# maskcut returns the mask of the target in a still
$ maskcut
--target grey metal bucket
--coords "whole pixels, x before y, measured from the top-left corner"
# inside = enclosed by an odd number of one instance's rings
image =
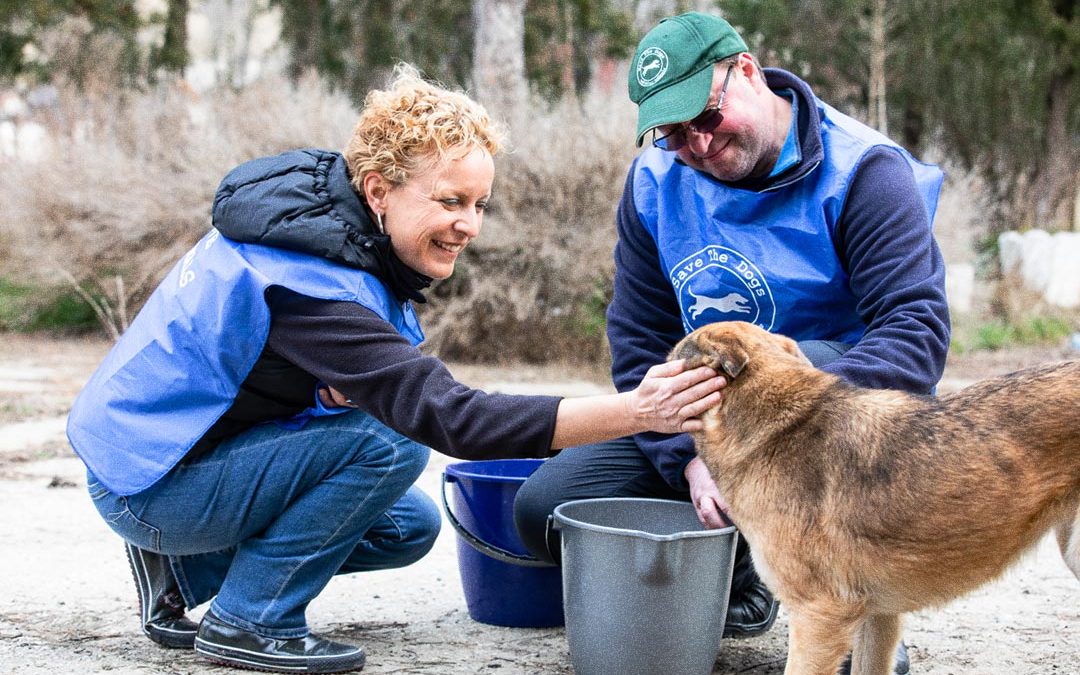
[[[738,534],[735,526],[706,531],[689,502],[633,498],[575,500],[556,507],[553,526],[561,532],[565,622],[571,661],[577,675],[705,675],[711,672],[720,649]]]

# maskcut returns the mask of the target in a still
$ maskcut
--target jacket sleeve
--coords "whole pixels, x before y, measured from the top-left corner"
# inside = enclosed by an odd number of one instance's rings
[[[868,152],[852,177],[852,183],[834,235],[836,251],[850,278],[850,287],[857,300],[856,310],[868,328],[860,341],[842,356],[822,369],[865,387],[898,389],[919,394],[930,393],[943,372],[950,336],[950,323],[944,285],[945,266],[939,249],[933,237],[929,214],[919,192],[910,166],[896,148],[880,147]]]
[[[447,455],[464,459],[546,457],[554,453],[551,448],[560,397],[488,393],[459,383],[440,360],[421,353],[375,313],[355,303],[312,299],[275,286],[268,295],[273,316],[267,346],[290,362],[338,390],[379,421],[402,434]]]
[[[666,360],[671,349],[684,335],[678,305],[672,288],[661,267],[656,244],[639,220],[634,200],[631,168],[617,212],[618,237],[615,249],[615,269],[613,297],[607,312],[607,333],[611,347],[613,382],[619,392],[636,388],[650,367]],[[638,446],[672,487],[681,490],[689,489],[682,471],[694,455],[693,441],[688,434],[665,434],[646,432],[634,436]]]

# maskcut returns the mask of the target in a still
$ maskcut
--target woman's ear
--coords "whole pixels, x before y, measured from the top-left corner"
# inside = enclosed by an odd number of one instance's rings
[[[374,170],[365,174],[362,181],[364,200],[373,211],[380,214],[385,213],[386,209],[386,196],[390,188],[390,184],[385,177]]]

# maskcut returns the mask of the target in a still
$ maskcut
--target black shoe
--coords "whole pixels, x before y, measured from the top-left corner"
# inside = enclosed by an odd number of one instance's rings
[[[335,642],[313,635],[291,639],[279,639],[266,637],[224,623],[209,609],[202,619],[195,642],[195,651],[212,662],[235,667],[276,672],[334,673],[358,670],[364,666],[366,657],[362,648]]]
[[[896,649],[894,671],[895,675],[908,675],[910,668],[910,664],[905,643],[901,641]],[[838,675],[850,675],[851,669],[851,656],[849,655],[841,666]]]
[[[152,641],[168,648],[193,648],[198,626],[184,615],[185,608],[179,588],[166,556],[141,549],[125,542],[125,548],[136,585],[140,610],[140,619],[143,631]]]
[[[746,638],[758,636],[768,631],[775,621],[778,610],[778,603],[755,571],[748,548],[740,537],[733,571],[731,589],[723,633],[724,638]]]

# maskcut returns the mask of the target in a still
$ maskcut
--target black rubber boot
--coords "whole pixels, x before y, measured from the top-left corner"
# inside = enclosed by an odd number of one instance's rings
[[[365,665],[366,656],[362,648],[332,641],[310,634],[302,638],[282,639],[266,637],[222,622],[212,611],[208,610],[199,627],[194,651],[212,662],[240,668],[278,672],[334,673],[359,670]]]
[[[723,637],[742,638],[755,637],[768,631],[775,621],[778,610],[778,604],[771,593],[758,576],[754,568],[748,547],[741,537],[738,544],[732,577],[732,582],[724,630]]]
[[[168,648],[193,648],[198,626],[186,617],[184,603],[167,557],[163,555],[141,549],[125,542],[125,548],[136,585],[140,610],[140,619],[143,631],[152,641]]]

